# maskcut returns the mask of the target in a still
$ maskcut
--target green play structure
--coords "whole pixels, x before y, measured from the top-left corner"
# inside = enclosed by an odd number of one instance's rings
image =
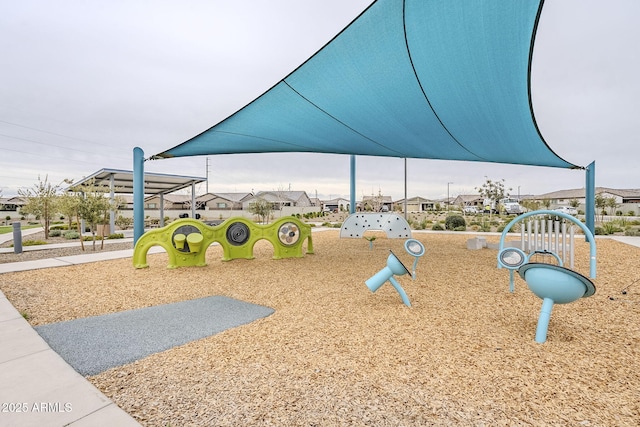
[[[152,246],[162,246],[169,256],[168,269],[187,266],[206,266],[206,250],[213,243],[218,242],[223,249],[223,262],[239,258],[253,259],[253,249],[256,242],[262,239],[268,240],[274,247],[274,259],[300,257],[304,256],[303,247],[304,240],[307,239],[306,254],[314,254],[311,233],[311,227],[292,216],[281,218],[270,224],[262,225],[241,217],[230,218],[218,225],[210,226],[198,220],[190,219],[179,219],[164,227],[145,232],[135,244],[133,259],[135,268],[148,268],[147,253]]]

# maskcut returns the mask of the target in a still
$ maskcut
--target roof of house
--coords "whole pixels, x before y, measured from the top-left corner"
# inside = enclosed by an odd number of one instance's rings
[[[371,201],[383,203],[393,203],[392,198],[391,196],[363,196],[362,201],[363,202]]]
[[[420,196],[416,196],[414,197],[406,199],[408,203],[413,203],[428,202],[435,203],[435,201],[431,199],[425,198]],[[403,203],[405,199],[400,199],[395,202],[396,204]]]
[[[571,189],[563,190],[532,196],[535,199],[563,199],[584,198],[586,195],[586,191],[584,187],[579,189]],[[595,194],[607,193],[619,196],[624,198],[635,197],[640,197],[640,189],[615,189],[604,187],[595,187]]]
[[[303,197],[308,197],[305,191],[262,191],[255,194],[255,198],[262,198],[266,200],[273,201],[279,201],[286,200],[295,201],[299,200]]]
[[[162,199],[166,202],[179,204],[177,203],[187,203],[191,201],[192,200],[192,196],[190,195],[178,194],[164,194]],[[153,195],[145,198],[145,202],[146,201],[153,199],[157,197],[160,197],[160,195]]]
[[[467,195],[459,194],[454,200],[460,199],[464,202],[466,203],[475,201],[481,199],[479,200],[484,199],[479,194],[475,194]]]
[[[246,197],[253,195],[249,192],[245,192],[241,193],[208,193],[197,197],[197,201],[207,202],[214,199],[218,198],[226,200],[233,202],[239,202],[243,201]]]

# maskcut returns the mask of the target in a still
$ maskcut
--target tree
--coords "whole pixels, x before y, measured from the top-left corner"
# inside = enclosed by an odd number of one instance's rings
[[[504,198],[509,196],[508,190],[509,191],[513,190],[511,188],[507,189],[505,193],[504,179],[494,181],[486,177],[485,176],[485,181],[482,186],[474,188],[479,192],[480,197],[484,199],[488,199],[496,203],[500,200]],[[491,215],[491,208],[490,213]]]
[[[110,190],[107,186],[97,186],[93,180],[85,184],[72,189],[78,196],[78,205],[77,210],[79,218],[84,220],[89,224],[92,235],[93,249],[95,251],[95,244],[97,225],[106,223],[108,214],[111,209],[116,209],[117,205],[111,203],[110,199],[106,196]],[[104,243],[104,238],[102,241],[102,248]]]
[[[578,199],[574,198],[570,200],[569,205],[574,208],[577,209],[579,207],[580,203]]]
[[[45,236],[45,240],[49,238],[49,229],[50,223],[57,211],[58,197],[57,193],[59,189],[59,185],[53,185],[48,182],[48,176],[45,176],[44,182],[38,175],[38,183],[34,185],[32,189],[21,190],[17,191],[19,195],[27,199],[26,204],[21,208],[21,212],[33,215],[43,223]]]
[[[605,203],[606,207],[610,208],[609,215],[615,215],[615,209],[619,206],[615,198],[616,197],[610,196],[612,197],[606,197],[605,199]]]
[[[604,218],[603,216],[605,212],[604,210],[607,205],[607,201],[605,197],[598,193],[595,197],[595,203],[596,211],[601,213],[601,217],[600,222],[603,222]]]
[[[80,201],[78,196],[72,193],[67,192],[63,194],[59,197],[58,204],[58,209],[60,213],[67,217],[68,225],[68,229],[71,230],[72,226],[73,219],[78,216],[78,208]]]
[[[539,209],[540,207],[541,202],[539,200],[529,199],[524,199],[519,203],[529,211],[535,211]]]
[[[249,211],[254,214],[260,217],[262,223],[266,223],[271,214],[273,207],[271,203],[263,198],[259,197],[254,202],[249,205]]]

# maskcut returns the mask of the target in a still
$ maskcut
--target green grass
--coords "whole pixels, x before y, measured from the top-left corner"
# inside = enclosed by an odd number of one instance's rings
[[[0,234],[4,234],[13,232],[13,226],[0,226]],[[39,225],[24,225],[20,228],[23,229],[40,228],[43,226]]]

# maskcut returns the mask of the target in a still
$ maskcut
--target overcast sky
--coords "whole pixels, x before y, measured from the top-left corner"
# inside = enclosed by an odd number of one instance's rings
[[[70,1],[0,0],[0,185],[4,197],[16,194],[19,188],[32,188],[39,176],[57,184],[67,178],[77,180],[103,168],[132,170],[132,149],[139,145],[148,156],[164,151],[196,135],[246,105],[311,56],[369,5],[372,0],[184,0],[179,2],[151,0]],[[542,135],[556,153],[569,162],[584,166],[596,160],[596,185],[615,188],[640,188],[637,165],[640,157],[637,126],[640,121],[640,0],[564,0],[545,2],[538,29],[532,65],[532,88],[534,112]],[[150,161],[145,164],[146,171],[209,177],[209,192],[240,192],[286,189],[301,190],[324,199],[349,195],[349,157],[343,155],[291,154],[227,155]],[[504,179],[512,194],[540,194],[557,190],[584,187],[585,172],[527,166],[408,159],[408,196],[441,197],[475,193],[486,177],[495,180]],[[404,159],[357,157],[357,198],[379,192],[397,199],[404,197]]]

